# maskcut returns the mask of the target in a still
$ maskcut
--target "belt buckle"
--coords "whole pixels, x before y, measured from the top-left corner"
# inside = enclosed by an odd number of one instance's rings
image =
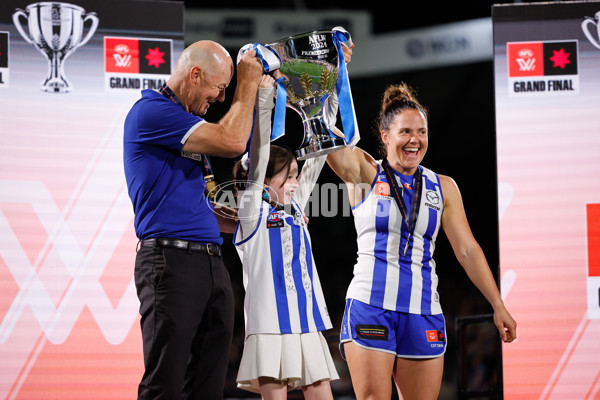
[[[206,245],[207,253],[212,256],[214,255],[210,250],[210,244],[208,244]]]

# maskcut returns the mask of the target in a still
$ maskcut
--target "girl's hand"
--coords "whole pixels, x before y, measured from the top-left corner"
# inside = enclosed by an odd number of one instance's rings
[[[275,81],[272,76],[271,76],[268,74],[264,74],[261,78],[261,79],[259,83],[259,88],[270,88],[275,86]]]

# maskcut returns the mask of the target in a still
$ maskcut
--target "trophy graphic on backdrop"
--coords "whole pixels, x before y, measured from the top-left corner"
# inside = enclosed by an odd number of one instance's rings
[[[13,14],[13,21],[20,34],[27,42],[32,44],[47,58],[49,67],[48,75],[41,84],[41,91],[56,93],[63,93],[72,91],[72,86],[64,75],[64,60],[78,48],[88,42],[96,30],[99,20],[95,13],[86,13],[83,8],[73,4],[57,2],[41,2],[28,5],[25,10],[17,9]],[[85,37],[83,37],[84,24],[88,21],[92,22]],[[27,20],[27,32],[21,24],[21,18]]]
[[[254,48],[268,73],[278,69],[286,78],[278,80],[277,103],[275,109],[273,132],[271,139],[274,140],[283,135],[283,116],[286,106],[297,112],[303,121],[304,135],[300,148],[296,152],[298,161],[330,153],[343,148],[358,139],[358,132],[355,133],[356,122],[343,54],[340,45],[345,42],[351,47],[351,41],[348,33],[342,27],[337,27],[332,30],[313,31],[293,36],[265,45],[249,44],[241,48],[240,55]],[[328,99],[334,92],[338,95],[339,109],[344,127],[345,138],[337,137],[329,128],[331,121],[327,117]],[[279,105],[283,98],[284,104],[282,112]]]
[[[591,43],[593,45],[600,50],[600,11],[595,13],[595,17],[585,17],[582,22],[581,26],[583,31],[585,35]],[[590,30],[590,24],[594,26],[594,34]]]

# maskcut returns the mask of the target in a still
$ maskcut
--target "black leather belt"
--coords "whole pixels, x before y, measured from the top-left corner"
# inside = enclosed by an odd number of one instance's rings
[[[185,250],[191,252],[200,252],[211,255],[222,257],[222,251],[220,246],[212,243],[201,243],[177,239],[167,238],[152,238],[148,239],[141,240],[141,247],[168,248],[175,248]]]

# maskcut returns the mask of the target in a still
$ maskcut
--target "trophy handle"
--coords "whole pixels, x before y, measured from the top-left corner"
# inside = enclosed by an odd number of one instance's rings
[[[92,24],[89,29],[87,34],[80,42],[77,46],[77,48],[83,45],[89,41],[96,30],[99,22],[99,20],[96,14],[97,13],[88,13],[83,20],[82,25],[83,23],[84,25],[87,20],[91,20]]]
[[[581,26],[583,31],[585,35],[592,44],[596,47],[600,49],[600,43],[594,38],[590,32],[588,25],[591,23],[592,24],[598,29],[597,23],[596,23],[595,19],[590,17],[586,17],[582,22]]]
[[[26,12],[25,11],[21,9],[17,9],[13,14],[13,21],[17,29],[21,35],[28,43],[33,44],[34,44],[33,40],[28,33],[24,30],[22,26],[19,17],[23,17],[27,20],[28,20],[28,16]]]

